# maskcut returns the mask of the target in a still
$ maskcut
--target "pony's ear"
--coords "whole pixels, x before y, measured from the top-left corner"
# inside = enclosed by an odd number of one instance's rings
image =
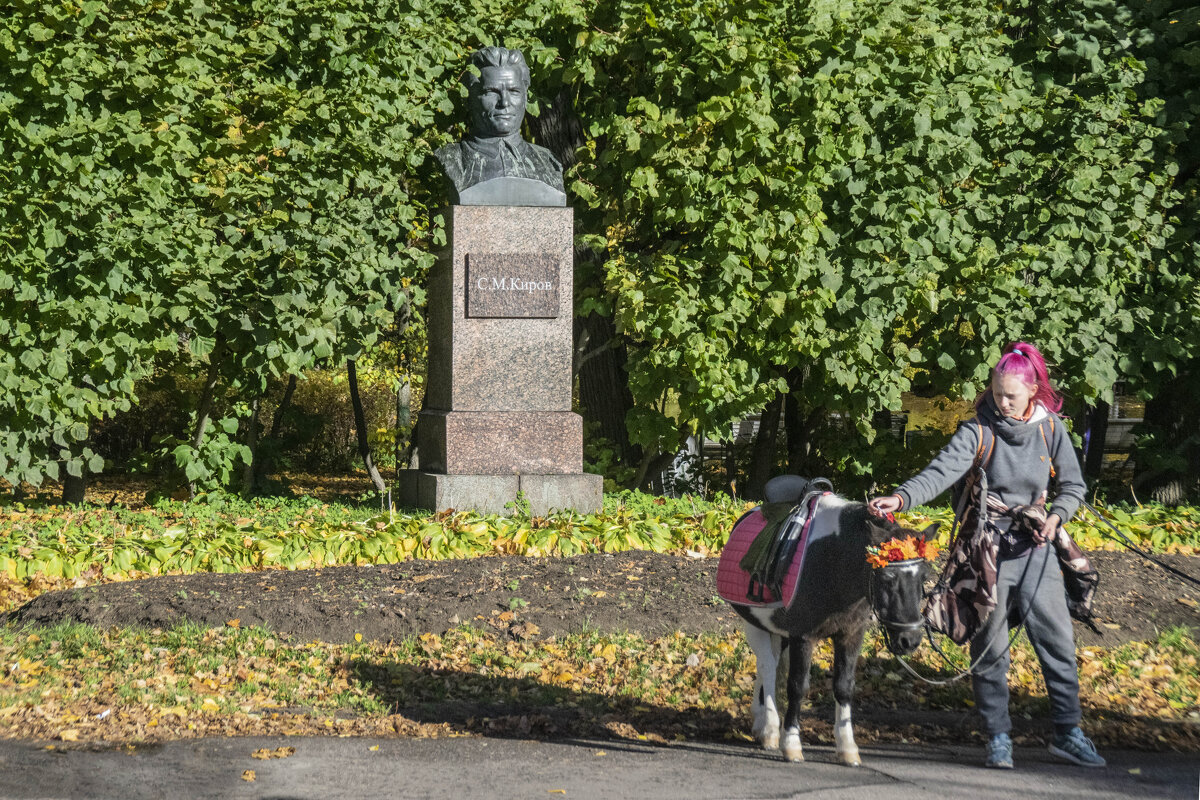
[[[934,539],[941,524],[941,522],[934,522],[925,528],[920,535],[922,540],[929,541]]]
[[[868,514],[866,518],[866,522],[869,535],[872,545],[877,545],[891,538],[896,524],[876,517],[872,515]]]

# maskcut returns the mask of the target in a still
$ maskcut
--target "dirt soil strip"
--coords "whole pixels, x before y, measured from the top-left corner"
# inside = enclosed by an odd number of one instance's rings
[[[558,558],[493,557],[442,561],[412,561],[391,565],[227,574],[204,573],[160,577],[45,593],[5,617],[8,623],[48,626],[69,619],[99,626],[138,626],[167,629],[187,619],[208,626],[264,626],[299,641],[351,642],[358,633],[365,640],[388,641],[426,632],[441,633],[462,623],[545,636],[594,629],[609,632],[629,632],[651,637],[678,631],[689,634],[740,630],[739,618],[715,594],[716,560],[633,551],[614,555],[592,554]],[[1152,639],[1163,629],[1183,624],[1200,636],[1200,590],[1130,553],[1097,552],[1089,554],[1102,577],[1095,607],[1102,637],[1078,623],[1075,628],[1079,644],[1107,646]],[[1200,576],[1200,556],[1162,556],[1164,561],[1188,574]]]

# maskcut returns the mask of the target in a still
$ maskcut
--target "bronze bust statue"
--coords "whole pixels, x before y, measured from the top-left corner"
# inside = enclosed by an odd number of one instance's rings
[[[521,51],[492,46],[473,53],[471,63],[480,71],[478,76],[469,71],[463,79],[468,88],[470,131],[465,140],[439,148],[434,154],[452,185],[451,202],[460,205],[566,206],[561,164],[547,149],[525,141],[520,132],[526,106],[530,72]]]

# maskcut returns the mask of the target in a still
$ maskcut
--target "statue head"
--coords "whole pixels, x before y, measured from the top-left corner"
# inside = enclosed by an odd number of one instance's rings
[[[530,82],[530,70],[520,50],[510,50],[502,47],[492,46],[483,48],[472,55],[471,64],[479,70],[479,76],[468,70],[463,80],[469,91],[468,99],[471,133],[477,137],[488,138],[507,136],[519,132],[526,108],[527,92]]]

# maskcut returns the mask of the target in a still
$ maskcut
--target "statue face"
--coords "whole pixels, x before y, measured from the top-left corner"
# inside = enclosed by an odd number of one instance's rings
[[[527,91],[516,69],[507,67],[486,67],[481,70],[480,82],[471,90],[471,125],[473,134],[483,137],[493,137],[506,136],[519,131],[526,107]]]

